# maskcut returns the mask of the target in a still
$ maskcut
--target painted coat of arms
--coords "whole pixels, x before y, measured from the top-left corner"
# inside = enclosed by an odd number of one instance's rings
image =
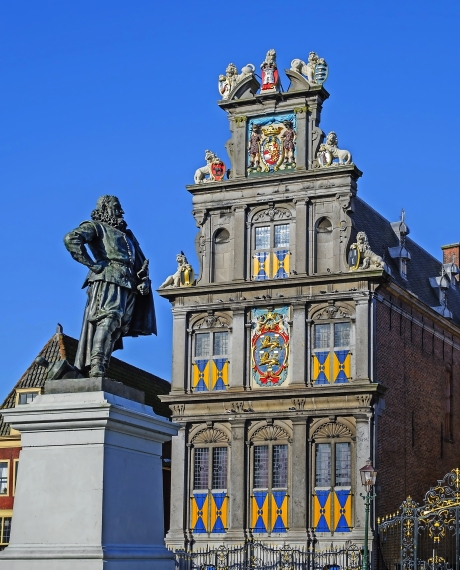
[[[294,114],[286,114],[269,117],[250,119],[248,126],[248,174],[257,173],[267,173],[275,171],[279,171],[295,169],[296,122],[296,118]]]
[[[288,307],[272,309],[254,309],[252,313],[252,329],[251,342],[253,379],[261,386],[277,386],[282,384],[286,379],[288,371],[289,343]]]

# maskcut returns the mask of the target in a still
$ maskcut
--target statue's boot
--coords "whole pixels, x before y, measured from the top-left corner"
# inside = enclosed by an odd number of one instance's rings
[[[107,369],[113,347],[112,328],[108,322],[105,326],[97,326],[93,339],[91,355],[91,360],[90,377],[100,377],[106,374]]]

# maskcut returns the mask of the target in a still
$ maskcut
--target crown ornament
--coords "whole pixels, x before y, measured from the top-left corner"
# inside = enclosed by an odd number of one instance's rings
[[[279,126],[271,125],[269,126],[261,128],[265,136],[279,135],[282,130],[283,130],[283,126]]]

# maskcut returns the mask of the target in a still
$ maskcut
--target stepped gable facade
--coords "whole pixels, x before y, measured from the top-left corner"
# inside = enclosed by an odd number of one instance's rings
[[[1,409],[11,408],[21,405],[32,404],[36,396],[43,392],[48,370],[34,361],[29,367],[5,399],[0,410],[0,550],[8,546],[13,515],[14,500],[17,472],[20,467],[21,436],[19,432],[11,428],[9,424],[5,422],[1,413]],[[151,406],[158,415],[169,417],[170,413],[169,407],[160,401],[159,394],[167,394],[171,387],[170,383],[154,375],[115,358],[111,358],[108,377],[127,385],[145,392],[145,404]],[[78,340],[63,333],[62,328],[59,324],[56,333],[49,340],[37,356],[45,358],[49,363],[54,363],[60,360],[67,360],[73,365],[78,345]],[[166,529],[169,525],[170,465],[170,442],[163,444],[163,470]]]
[[[350,151],[342,150],[336,132],[324,133],[321,127],[321,108],[329,96],[323,84],[328,74],[327,63],[312,52],[306,61],[295,59],[285,72],[290,86],[283,92],[274,50],[270,50],[261,67],[262,81],[251,63],[239,70],[232,63],[219,78],[220,107],[228,116],[231,136],[225,145],[230,163],[208,149],[205,153],[205,166],[198,168],[189,187],[197,229],[196,246],[200,264],[194,273],[183,252],[178,257],[178,271],[164,282],[158,293],[171,302],[173,319],[173,368],[171,393],[160,399],[171,406],[173,420],[183,426],[172,442],[172,487],[171,524],[166,543],[172,548],[239,543],[251,538],[277,544],[303,544],[315,537],[320,546],[363,540],[365,515],[359,470],[370,457],[378,472],[375,502],[370,523],[373,529],[375,517],[397,508],[408,494],[420,499],[432,481],[459,464],[460,410],[460,291],[458,278],[458,243],[449,247],[457,253],[441,263],[410,239],[404,212],[396,222],[387,221],[357,196],[360,172]],[[346,142],[346,133],[340,133],[340,142]]]

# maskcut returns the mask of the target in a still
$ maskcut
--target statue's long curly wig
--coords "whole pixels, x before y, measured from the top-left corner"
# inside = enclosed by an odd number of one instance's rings
[[[125,226],[125,224],[122,217],[119,218],[113,215],[112,210],[110,206],[114,200],[118,200],[115,196],[109,195],[104,195],[99,198],[97,202],[96,207],[91,214],[91,218],[95,221],[103,222],[115,227]]]

